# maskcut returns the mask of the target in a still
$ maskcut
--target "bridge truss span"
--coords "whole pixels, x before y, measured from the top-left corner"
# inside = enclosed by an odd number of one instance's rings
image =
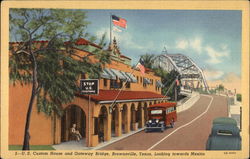
[[[208,85],[205,78],[204,74],[201,68],[190,58],[189,57],[182,54],[171,54],[165,53],[156,57],[154,61],[154,66],[162,67],[165,71],[169,72],[173,70],[175,70],[180,74],[181,78],[181,82],[183,85],[183,87],[194,88],[203,88],[206,90],[208,90]]]

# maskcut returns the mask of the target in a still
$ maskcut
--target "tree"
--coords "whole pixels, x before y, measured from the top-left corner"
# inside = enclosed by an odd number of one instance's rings
[[[176,86],[177,90],[177,94],[179,97],[180,89],[180,85],[175,85],[177,84],[173,82],[177,81],[175,80],[178,79],[180,83],[180,77],[178,72],[174,70],[173,70],[169,72],[165,71],[162,67],[154,67],[152,68],[156,75],[162,78],[161,79],[161,80],[164,86],[162,89],[162,93],[163,95],[167,95],[171,97],[171,99],[174,99],[174,89]]]
[[[18,81],[21,85],[32,84],[32,91],[27,111],[23,145],[23,150],[29,150],[29,142],[30,136],[29,129],[31,113],[35,98],[37,101],[38,112],[43,112],[48,115],[55,113],[60,116],[62,113],[62,105],[69,102],[73,99],[76,92],[79,89],[78,82],[80,76],[82,72],[89,74],[91,79],[92,77],[96,78],[100,77],[100,73],[104,65],[109,62],[109,54],[100,48],[96,48],[92,54],[82,57],[76,54],[73,48],[76,40],[81,37],[89,38],[89,40],[95,40],[95,37],[89,35],[86,31],[87,25],[90,23],[86,21],[86,12],[78,10],[67,10],[45,9],[10,9],[10,38],[21,42],[10,45],[10,62],[9,66],[10,70],[10,80],[15,85]],[[92,63],[88,56],[96,56],[94,57],[100,61],[96,63]],[[100,41],[100,45],[103,47],[105,43],[105,34]]]
[[[219,92],[220,91],[224,91],[225,88],[224,87],[221,83],[218,87]]]
[[[142,55],[139,57],[142,58],[144,62],[145,67],[151,69],[153,68],[154,58],[155,60],[155,55],[153,54],[147,54],[149,53]]]
[[[152,69],[155,73],[156,75],[161,77],[162,82],[164,85],[164,87],[162,89],[162,94],[165,95],[166,95],[166,92],[168,96],[170,96],[173,100],[174,98],[174,88],[177,87],[177,94],[179,97],[180,89],[180,84],[179,86],[175,86],[177,85],[172,83],[176,80],[177,76],[180,83],[180,77],[178,72],[174,70],[173,70],[169,72],[165,71],[162,67],[155,67],[154,65],[154,61],[156,56],[154,54],[150,54],[146,53],[146,54],[140,56],[140,58],[142,58],[144,62],[145,67],[148,68]]]
[[[174,89],[176,86],[177,94],[177,100],[180,93],[180,85],[181,84],[177,85],[176,80],[177,79],[178,79],[180,84],[180,79],[179,73],[175,70],[173,70],[171,71],[165,75],[164,76],[160,76],[162,79],[162,83],[163,83],[165,87],[162,89],[162,93],[165,94],[166,94],[168,90],[168,94],[171,98],[173,101],[175,94]]]

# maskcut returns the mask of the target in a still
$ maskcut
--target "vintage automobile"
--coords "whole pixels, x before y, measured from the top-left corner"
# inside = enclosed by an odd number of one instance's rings
[[[174,121],[175,123],[177,121],[176,104],[177,103],[171,102],[167,102],[165,103],[160,103],[152,105],[151,105],[147,108],[148,116],[148,120],[146,123],[144,131],[147,132],[154,130],[160,130],[162,133],[169,124],[173,129],[174,125]]]
[[[241,148],[241,140],[240,131],[238,127],[237,128],[237,123],[234,119],[227,117],[220,117],[213,120],[213,122],[212,129],[206,144],[206,150],[240,150]]]

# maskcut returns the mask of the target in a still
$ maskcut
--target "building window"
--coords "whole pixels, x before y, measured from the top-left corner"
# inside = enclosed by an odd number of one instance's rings
[[[107,87],[107,79],[103,79],[104,81],[104,86]]]
[[[139,83],[139,77],[137,75],[137,83]]]
[[[142,77],[140,77],[140,83],[142,83]]]
[[[116,80],[111,79],[110,82],[110,88],[115,88],[115,86]]]
[[[123,86],[123,81],[120,81],[120,86],[118,87],[122,88]]]
[[[121,88],[121,81],[120,83],[118,82],[116,81],[118,80],[110,80],[110,88]]]
[[[158,86],[155,87],[157,92],[158,91],[160,90]]]
[[[143,87],[146,88],[147,84],[145,83],[143,83]]]

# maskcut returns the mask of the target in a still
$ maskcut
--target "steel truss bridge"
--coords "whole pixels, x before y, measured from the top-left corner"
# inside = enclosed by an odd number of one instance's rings
[[[182,54],[169,54],[163,51],[163,54],[160,55],[155,58],[154,62],[154,66],[158,66],[162,67],[165,71],[169,72],[173,70],[175,70],[180,74],[182,86],[182,89],[185,90],[196,88],[201,88],[206,91],[208,91],[209,88],[204,75],[202,69],[196,65],[194,61],[190,58]]]

